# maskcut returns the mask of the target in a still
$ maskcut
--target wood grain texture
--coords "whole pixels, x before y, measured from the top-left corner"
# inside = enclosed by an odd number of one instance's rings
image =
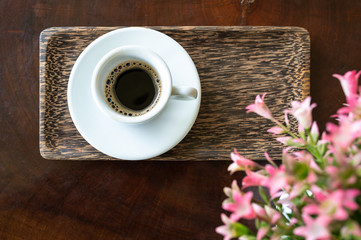
[[[309,66],[310,42],[308,32],[302,28],[292,27],[151,27],[170,36],[182,45],[190,55],[195,63],[200,76],[202,88],[202,101],[200,111],[195,124],[190,132],[182,142],[170,151],[151,160],[228,160],[228,156],[224,154],[224,149],[230,150],[236,147],[245,149],[244,155],[253,159],[262,159],[262,152],[279,149],[279,145],[265,130],[272,125],[254,113],[246,116],[245,106],[253,102],[257,94],[268,93],[266,100],[272,111],[281,113],[284,108],[288,107],[291,100],[300,100],[309,93]],[[68,80],[74,62],[85,47],[94,40],[105,33],[118,28],[100,27],[67,27],[65,28],[51,28],[42,32],[40,39],[40,149],[43,157],[50,159],[79,160],[102,160],[113,159],[97,151],[85,141],[77,131],[71,120],[68,110],[66,95]]]

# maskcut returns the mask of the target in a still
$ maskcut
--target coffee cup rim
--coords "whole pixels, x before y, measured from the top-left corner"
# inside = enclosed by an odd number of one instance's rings
[[[163,110],[167,103],[171,94],[172,86],[172,80],[169,68],[165,61],[156,53],[150,49],[141,46],[133,45],[129,45],[116,48],[110,51],[102,57],[93,70],[91,82],[91,92],[97,106],[102,112],[118,122],[132,124],[138,124],[149,120],[153,118]],[[105,74],[101,71],[113,60],[117,58],[125,60],[123,61],[135,60],[144,62],[151,66],[157,73],[161,82],[161,92],[158,100],[154,107],[144,114],[137,116],[129,116],[118,113],[113,110],[106,101],[104,88],[107,74],[110,72],[108,70]]]

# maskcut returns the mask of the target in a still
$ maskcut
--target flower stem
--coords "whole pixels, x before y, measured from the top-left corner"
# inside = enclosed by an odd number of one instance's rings
[[[290,129],[289,129],[277,120],[275,119],[272,120],[280,127],[288,134],[292,137],[296,139],[299,137],[297,136],[293,133],[292,133]]]

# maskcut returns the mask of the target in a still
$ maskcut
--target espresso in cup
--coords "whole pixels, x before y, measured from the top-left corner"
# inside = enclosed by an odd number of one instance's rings
[[[130,61],[123,62],[114,67],[107,76],[104,88],[106,101],[113,110],[121,114],[128,116],[140,116],[150,111],[156,103],[161,93],[161,82],[157,73],[149,64],[138,60],[128,60]]]
[[[174,100],[195,100],[198,96],[198,90],[191,86],[173,86],[171,72],[163,58],[152,50],[141,46],[130,45],[116,48],[112,50],[100,59],[93,72],[91,83],[91,91],[95,102],[101,111],[106,114],[111,118],[121,123],[138,124],[148,121],[162,112],[166,107],[171,96],[174,96]]]

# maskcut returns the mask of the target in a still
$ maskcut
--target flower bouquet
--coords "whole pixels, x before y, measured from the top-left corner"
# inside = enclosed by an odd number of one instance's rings
[[[276,164],[266,152],[265,156],[269,164],[263,166],[242,156],[236,150],[230,154],[233,162],[228,169],[231,173],[238,171],[244,171],[245,175],[240,186],[235,179],[230,187],[223,188],[227,198],[222,205],[223,209],[230,212],[229,218],[226,214],[220,215],[224,225],[216,228],[216,232],[223,235],[225,240],[235,238],[242,239],[299,239],[314,240],[337,239],[361,239],[361,212],[360,207],[361,201],[361,86],[358,90],[358,80],[361,72],[351,71],[343,75],[334,74],[333,76],[339,79],[347,100],[347,104],[338,110],[336,116],[338,124],[330,123],[326,124],[326,131],[320,134],[317,123],[312,121],[312,110],[317,104],[311,104],[311,98],[307,97],[303,102],[293,101],[290,109],[284,110],[284,124],[277,120],[265,104],[265,93],[262,97],[257,96],[254,104],[248,105],[246,109],[272,121],[276,125],[267,131],[276,135],[276,139],[285,145],[282,155],[282,162]],[[254,220],[257,233],[253,232],[238,220]],[[298,129],[292,132],[288,116],[292,116],[298,121]],[[262,200],[254,198],[253,193],[247,188],[257,186]]]

